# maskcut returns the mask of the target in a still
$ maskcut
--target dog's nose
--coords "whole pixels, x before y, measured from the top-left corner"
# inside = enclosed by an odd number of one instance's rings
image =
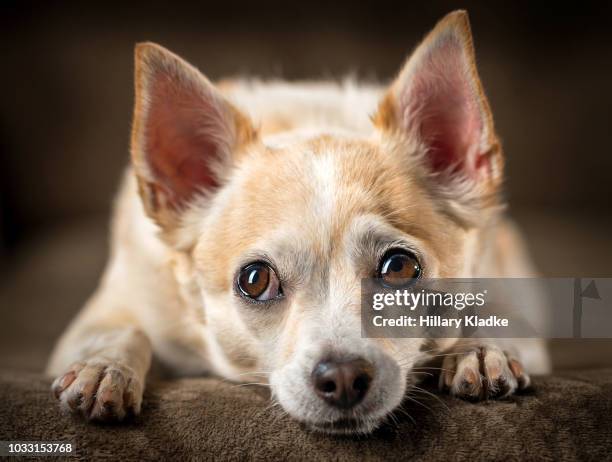
[[[356,405],[364,398],[368,391],[372,380],[373,372],[373,368],[370,363],[362,359],[357,359],[343,362],[329,361],[322,361],[317,364],[312,373],[313,386],[317,395],[331,405],[339,408],[348,409]]]

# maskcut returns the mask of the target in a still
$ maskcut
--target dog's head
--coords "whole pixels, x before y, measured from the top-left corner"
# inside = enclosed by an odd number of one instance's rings
[[[205,77],[184,61],[155,44],[138,45],[136,52],[136,105],[132,144],[133,164],[144,206],[168,244],[186,257],[205,316],[209,355],[219,372],[234,379],[261,374],[268,379],[275,397],[289,414],[319,430],[346,432],[368,432],[377,426],[400,402],[414,379],[413,366],[429,352],[422,339],[362,339],[360,325],[360,279],[375,276],[390,280],[425,277],[469,277],[478,257],[479,237],[498,207],[498,191],[502,175],[502,158],[488,106],[475,67],[469,24],[465,12],[454,12],[443,19],[411,56],[393,84],[383,93],[369,133],[356,134],[333,130],[322,133],[267,137]]]

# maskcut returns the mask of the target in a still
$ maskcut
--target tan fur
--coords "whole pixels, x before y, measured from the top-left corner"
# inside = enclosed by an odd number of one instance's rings
[[[117,199],[113,224],[111,257],[100,287],[57,345],[47,371],[58,378],[53,388],[66,409],[78,410],[93,419],[114,418],[105,414],[103,404],[71,406],[74,397],[98,384],[114,385],[113,377],[119,377],[126,391],[137,403],[114,403],[122,409],[115,418],[139,411],[142,389],[152,356],[180,375],[210,372],[236,381],[269,381],[275,396],[292,416],[313,425],[340,417],[328,409],[315,412],[299,375],[321,354],[360,354],[379,366],[380,381],[391,384],[370,416],[364,417],[362,431],[370,431],[401,401],[412,367],[427,359],[420,339],[363,340],[359,332],[359,279],[372,276],[373,266],[367,245],[372,233],[387,233],[412,244],[421,252],[426,277],[522,276],[532,271],[517,234],[507,228],[498,195],[502,172],[501,149],[495,136],[490,110],[476,72],[466,13],[456,12],[443,19],[415,53],[416,58],[441,34],[457,30],[464,42],[475,91],[486,121],[492,169],[481,185],[468,191],[469,201],[457,190],[445,190],[428,174],[421,141],[399,132],[396,89],[412,70],[411,60],[390,89],[352,83],[288,84],[281,82],[225,81],[216,89],[197,70],[157,45],[143,44],[136,47],[136,91],[132,143],[132,163]],[[176,68],[176,73],[208,93],[233,126],[229,165],[222,166],[222,185],[213,193],[195,197],[191,203],[177,207],[163,199],[147,160],[144,139],[151,81],[159,64]],[[233,292],[236,273],[246,263],[263,257],[272,259],[286,286],[287,298],[268,310],[245,306]],[[524,375],[523,367],[514,356],[507,367],[505,353],[490,344],[488,379],[495,380],[502,374]],[[475,353],[447,365],[454,373],[440,378],[455,393],[462,377],[476,383]],[[104,390],[90,400],[115,401],[118,395]],[[452,341],[435,346],[429,353],[450,348]],[[292,393],[303,396],[302,402],[291,397]]]

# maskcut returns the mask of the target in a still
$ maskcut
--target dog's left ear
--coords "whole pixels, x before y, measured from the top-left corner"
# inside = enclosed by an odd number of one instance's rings
[[[491,112],[477,72],[468,16],[465,11],[456,11],[443,18],[413,53],[384,97],[374,118],[375,124],[385,132],[391,132],[416,140],[425,147],[426,163],[439,181],[447,183],[457,178],[465,185],[465,180],[496,188],[501,180],[503,164],[500,145],[495,134]]]

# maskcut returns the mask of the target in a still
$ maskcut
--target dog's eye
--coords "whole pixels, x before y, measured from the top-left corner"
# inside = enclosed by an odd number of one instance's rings
[[[378,271],[378,276],[384,285],[394,288],[403,287],[412,283],[418,279],[421,274],[421,267],[415,255],[403,249],[392,249],[385,253],[381,260]]]
[[[268,264],[261,262],[256,262],[248,265],[242,269],[238,277],[238,287],[243,295],[254,300],[262,301],[266,301],[274,299],[281,295],[281,289],[279,280],[274,270]]]

